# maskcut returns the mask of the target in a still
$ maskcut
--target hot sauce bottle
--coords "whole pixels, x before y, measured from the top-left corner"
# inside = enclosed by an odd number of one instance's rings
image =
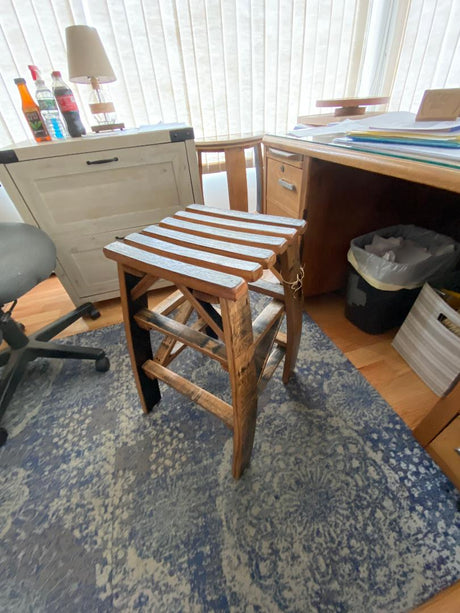
[[[51,141],[51,138],[41,115],[39,107],[33,99],[26,85],[25,79],[21,78],[16,78],[14,81],[18,88],[21,97],[22,109],[34,137],[37,142],[42,142]]]

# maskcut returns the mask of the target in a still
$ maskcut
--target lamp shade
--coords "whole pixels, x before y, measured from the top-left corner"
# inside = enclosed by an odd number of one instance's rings
[[[97,78],[98,82],[105,83],[116,81],[116,77],[113,70],[96,29],[85,25],[74,25],[66,28],[67,57],[69,78],[71,82],[80,83],[90,83],[92,78]]]

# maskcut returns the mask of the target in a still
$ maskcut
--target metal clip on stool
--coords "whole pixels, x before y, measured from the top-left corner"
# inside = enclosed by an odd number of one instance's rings
[[[190,205],[185,210],[163,220],[104,248],[105,255],[118,263],[122,307],[127,340],[135,379],[144,412],[150,412],[160,399],[158,378],[173,387],[221,419],[233,432],[233,477],[238,479],[250,462],[256,423],[258,395],[284,356],[283,383],[287,382],[296,362],[302,328],[302,293],[299,287],[303,273],[299,261],[300,237],[307,227],[303,220],[215,209],[201,205]],[[232,406],[167,368],[186,345],[219,362],[229,374],[232,396]],[[169,280],[178,289],[152,312],[147,307],[147,292],[158,279]],[[272,300],[252,322],[248,290],[268,295]],[[161,332],[165,338],[153,356],[149,334],[151,328]],[[262,279],[264,269],[270,269],[281,282],[275,283]],[[279,332],[280,324],[286,314],[286,334]],[[193,311],[198,314],[198,321],[187,325]],[[219,303],[220,313],[213,305]]]

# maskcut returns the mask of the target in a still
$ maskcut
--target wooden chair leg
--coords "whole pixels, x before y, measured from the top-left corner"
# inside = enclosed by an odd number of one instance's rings
[[[226,167],[228,188],[230,209],[247,212],[248,210],[248,199],[247,182],[246,167],[245,150],[241,147],[230,148],[225,150],[225,163]]]
[[[148,360],[152,360],[152,350],[149,332],[139,327],[133,318],[137,311],[148,306],[148,298],[146,293],[134,300],[131,297],[131,290],[139,283],[139,277],[126,272],[121,264],[118,264],[118,272],[120,288],[120,297],[127,343],[136,385],[143,410],[146,413],[150,412],[155,404],[159,402],[161,398],[158,381],[150,379],[142,369],[142,365]]]
[[[233,458],[232,473],[234,478],[238,479],[249,464],[254,440],[257,412],[257,382],[251,315],[248,297],[247,293],[236,301],[221,299],[222,319],[232,394],[233,416]]]
[[[301,270],[299,255],[299,247],[297,241],[292,241],[285,252],[280,256],[281,268],[281,273],[284,283],[287,335],[287,342],[283,373],[283,383],[287,383],[294,368],[296,363],[300,343],[302,328],[302,313],[303,299],[302,288],[290,285],[297,280]]]

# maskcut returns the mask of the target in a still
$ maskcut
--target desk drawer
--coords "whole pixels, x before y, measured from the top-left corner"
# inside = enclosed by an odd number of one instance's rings
[[[426,448],[429,453],[455,485],[460,489],[460,454],[455,450],[460,449],[460,414],[445,428],[444,428],[436,438]]]
[[[268,157],[267,162],[267,214],[282,215],[288,216],[296,218],[300,217],[300,196],[302,184],[303,171],[301,167],[291,165]]]

